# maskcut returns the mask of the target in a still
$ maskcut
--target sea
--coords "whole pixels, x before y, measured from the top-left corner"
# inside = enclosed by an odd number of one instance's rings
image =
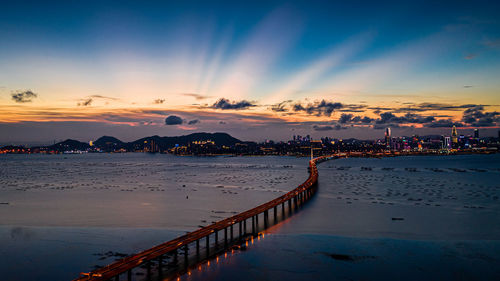
[[[236,251],[181,276],[179,280],[486,280],[500,280],[500,153],[491,155],[413,156],[382,158],[353,158],[333,160],[319,164],[319,183],[317,193],[294,215],[268,229],[245,250]],[[0,280],[70,280],[124,256],[141,251],[273,199],[295,188],[307,178],[308,158],[276,156],[248,157],[194,157],[141,153],[118,154],[14,155],[0,155]]]

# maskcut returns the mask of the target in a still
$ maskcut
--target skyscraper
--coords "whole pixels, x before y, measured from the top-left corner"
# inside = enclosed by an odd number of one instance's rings
[[[475,139],[479,139],[479,130],[478,129],[474,129],[474,137]]]
[[[458,136],[456,127],[455,124],[452,128],[451,139],[453,144],[459,143],[458,142]]]
[[[385,139],[386,147],[389,148],[391,147],[391,130],[390,128],[386,128],[385,133]]]

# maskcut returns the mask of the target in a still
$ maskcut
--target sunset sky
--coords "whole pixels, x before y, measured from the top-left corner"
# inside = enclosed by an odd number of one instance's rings
[[[381,3],[377,1],[303,1],[285,2],[263,1],[60,1],[9,1],[2,4],[0,21],[0,143],[45,143],[68,138],[89,141],[104,135],[112,135],[126,141],[150,135],[170,136],[201,132],[226,132],[244,140],[288,140],[295,134],[344,138],[353,137],[370,139],[383,137],[384,127],[391,127],[394,135],[448,134],[455,124],[461,133],[468,134],[474,128],[480,128],[483,136],[496,136],[500,125],[500,3],[493,1],[398,1]]]

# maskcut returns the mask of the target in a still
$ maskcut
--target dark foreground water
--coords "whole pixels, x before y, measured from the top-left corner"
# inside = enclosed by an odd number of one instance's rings
[[[445,157],[409,157],[374,159],[344,159],[327,162],[319,166],[319,189],[315,197],[299,212],[290,219],[267,230],[266,235],[243,252],[236,252],[211,264],[182,277],[182,280],[282,280],[500,280],[500,155],[481,156],[480,155]]]
[[[321,164],[318,194],[294,216],[268,230],[264,238],[257,239],[243,252],[236,251],[202,266],[181,277],[182,280],[431,280],[500,280],[500,155],[471,155],[443,157],[407,157],[376,159],[340,159]],[[228,157],[206,158],[176,157],[164,155],[130,154],[118,155],[97,155],[41,156],[0,156],[0,185],[0,268],[1,280],[69,280],[77,276],[79,272],[92,270],[96,265],[105,265],[125,254],[137,252],[276,197],[295,187],[306,178],[307,159],[284,157]]]

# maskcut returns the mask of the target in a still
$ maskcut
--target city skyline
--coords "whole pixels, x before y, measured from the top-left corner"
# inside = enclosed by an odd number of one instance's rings
[[[287,140],[293,135],[304,135],[367,139],[383,138],[385,128],[390,127],[393,135],[446,135],[455,124],[459,134],[470,134],[478,127],[482,136],[497,136],[500,123],[500,82],[497,78],[500,71],[500,24],[496,15],[498,4],[479,1],[472,5],[468,2],[363,3],[303,2],[263,2],[258,5],[220,1],[210,3],[197,1],[181,3],[153,3],[148,6],[131,2],[114,5],[110,3],[9,3],[0,17],[0,35],[5,43],[0,46],[0,143],[45,143],[64,138],[88,140],[101,135],[112,135],[127,141],[148,135],[173,136],[199,132],[226,132],[240,139],[259,142],[265,139]]]

